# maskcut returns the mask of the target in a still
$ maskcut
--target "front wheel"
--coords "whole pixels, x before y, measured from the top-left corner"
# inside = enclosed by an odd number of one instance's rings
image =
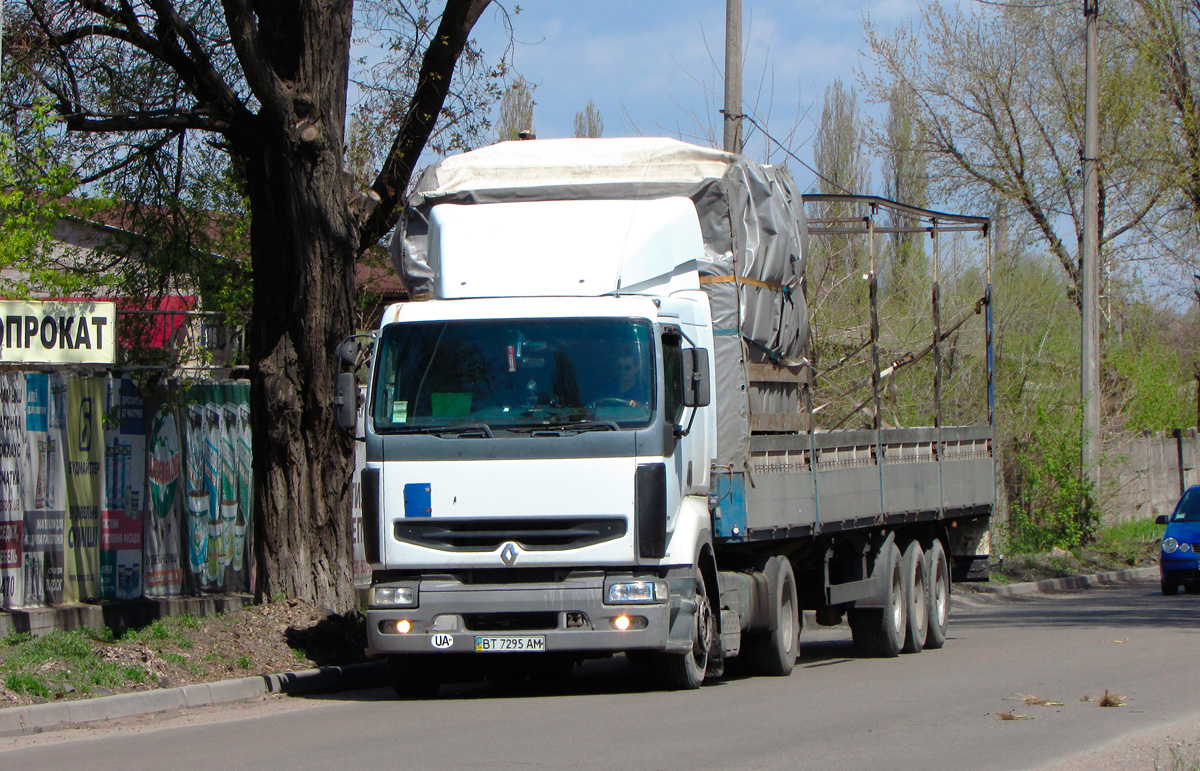
[[[665,687],[671,690],[684,690],[697,689],[702,685],[709,663],[709,655],[714,646],[716,632],[711,607],[702,577],[698,573],[695,578],[695,599],[696,605],[691,633],[692,646],[689,651],[682,653],[661,653],[656,655],[656,669],[660,680]]]

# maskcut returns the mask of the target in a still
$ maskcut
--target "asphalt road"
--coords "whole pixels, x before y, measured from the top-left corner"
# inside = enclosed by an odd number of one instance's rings
[[[323,698],[292,698],[129,721],[119,725],[0,740],[0,767],[15,769],[269,769],[392,768],[415,769],[708,769],[1032,769],[1052,764],[1126,736],[1200,717],[1200,678],[1195,675],[1200,626],[1200,596],[1161,597],[1155,581],[1069,594],[1001,598],[985,595],[956,595],[947,647],[889,660],[855,659],[847,628],[805,628],[798,668],[786,679],[732,677],[696,692],[650,692],[623,659],[589,664],[553,693],[522,694],[481,686],[459,687],[430,702],[400,702],[382,688]],[[1061,702],[1062,706],[1026,705],[1023,695]],[[1098,706],[1106,691],[1122,699],[1122,707]],[[1028,718],[1002,721],[1000,712]]]

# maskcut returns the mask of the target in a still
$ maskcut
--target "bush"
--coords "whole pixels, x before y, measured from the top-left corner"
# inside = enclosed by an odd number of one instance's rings
[[[1071,549],[1091,543],[1096,537],[1101,519],[1091,482],[1080,475],[1081,439],[1081,414],[1077,411],[1074,415],[1052,414],[1040,405],[1037,409],[1034,425],[1026,437],[1014,441],[1016,463],[1006,480],[1009,491],[1008,547],[1014,552],[1037,553],[1055,548]]]

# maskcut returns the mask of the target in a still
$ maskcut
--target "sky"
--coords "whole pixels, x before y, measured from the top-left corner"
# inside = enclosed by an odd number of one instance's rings
[[[535,85],[534,124],[538,138],[573,137],[573,118],[592,99],[604,119],[604,136],[670,136],[702,144],[720,145],[723,84],[725,0],[523,0],[507,3],[513,28],[515,70]],[[858,89],[861,107],[867,115],[880,114],[880,107],[868,105],[858,79],[864,13],[885,30],[916,17],[916,0],[857,2],[797,0],[743,0],[743,110],[766,123],[768,132],[808,164],[812,165],[812,139],[820,118],[825,90],[836,78]],[[486,52],[500,52],[508,42],[501,15],[489,9],[476,26],[474,36]],[[746,145],[749,155],[776,164],[787,160],[800,187],[806,191],[816,178],[771,143],[768,157],[762,136]]]

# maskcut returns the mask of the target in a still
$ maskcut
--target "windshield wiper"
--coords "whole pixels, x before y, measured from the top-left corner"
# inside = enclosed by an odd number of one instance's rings
[[[494,438],[493,430],[487,423],[470,423],[442,426],[435,426],[409,427],[397,430],[396,433],[407,433],[442,436],[451,435],[459,438],[475,436]]]
[[[562,431],[578,432],[601,431],[620,431],[619,425],[612,421],[581,421],[579,422],[564,422],[552,423],[530,426],[519,426],[505,427],[510,431],[520,433],[534,433],[543,432],[560,435]]]

